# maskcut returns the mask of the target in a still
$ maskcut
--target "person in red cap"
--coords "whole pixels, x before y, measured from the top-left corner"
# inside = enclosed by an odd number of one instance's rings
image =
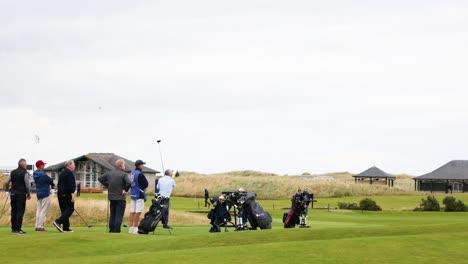
[[[36,222],[35,227],[35,231],[46,231],[45,225],[48,209],[50,205],[50,190],[56,186],[53,181],[43,170],[46,164],[42,160],[38,160],[36,163],[37,170],[33,172],[33,177],[36,185],[37,203]]]

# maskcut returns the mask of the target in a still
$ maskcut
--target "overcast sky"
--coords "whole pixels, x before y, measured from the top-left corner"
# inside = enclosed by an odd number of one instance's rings
[[[453,159],[468,159],[468,1],[445,1],[311,1],[307,0],[167,1],[0,1],[0,117],[1,122],[0,165],[12,166],[23,156],[31,162],[41,159],[53,164],[91,152],[112,152],[132,160],[143,159],[149,167],[160,170],[161,164],[156,140],[161,139],[161,148],[165,167],[207,173],[249,169],[283,174],[316,173],[347,171],[358,173],[374,165],[390,173],[406,173],[417,175],[429,172]],[[34,141],[34,134],[40,137],[39,143]]]

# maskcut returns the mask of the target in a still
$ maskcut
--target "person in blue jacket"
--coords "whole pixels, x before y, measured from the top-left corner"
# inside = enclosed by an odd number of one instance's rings
[[[48,209],[50,205],[50,190],[55,187],[53,180],[43,171],[45,164],[42,160],[38,160],[36,163],[37,170],[33,172],[33,178],[35,182],[36,186],[36,192],[38,201],[37,202],[37,207],[36,218],[35,231],[41,232],[46,231],[45,225]]]

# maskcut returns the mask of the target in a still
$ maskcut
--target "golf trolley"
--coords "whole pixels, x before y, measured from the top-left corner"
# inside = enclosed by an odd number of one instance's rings
[[[230,208],[233,208],[234,219],[234,223],[224,221],[225,225],[225,230],[227,230],[227,227],[234,227],[234,231],[255,230],[259,227],[259,228],[263,229],[271,229],[271,225],[272,219],[268,212],[263,211],[263,208],[255,201],[256,197],[256,192],[245,191],[232,191],[222,192],[225,198],[227,206],[227,212],[230,218]],[[251,227],[247,226],[247,220],[249,223]]]
[[[292,197],[291,201],[292,203],[291,208],[288,212],[284,213],[283,218],[284,228],[293,228],[297,225],[299,225],[299,228],[311,228],[307,223],[308,211],[308,207],[311,202],[316,202],[316,200],[313,200],[313,194],[311,194],[306,191],[302,193],[297,193]]]
[[[243,191],[229,191],[227,192],[222,192],[224,195],[229,209],[233,208],[234,223],[230,222],[235,231],[239,231],[250,230],[250,229],[247,225],[247,218],[246,214],[247,214],[246,208],[248,202],[254,201],[255,197],[255,193]],[[228,226],[226,223],[226,230]]]

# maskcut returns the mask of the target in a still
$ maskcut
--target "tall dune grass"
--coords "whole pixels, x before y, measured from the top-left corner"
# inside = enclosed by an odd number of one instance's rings
[[[195,196],[203,196],[203,191],[206,187],[210,192],[211,196],[219,194],[223,191],[235,190],[240,188],[255,191],[260,199],[281,199],[288,198],[299,188],[306,188],[317,197],[336,197],[359,196],[388,195],[409,194],[414,193],[414,184],[410,177],[398,177],[394,187],[388,187],[378,181],[371,185],[367,182],[363,183],[355,183],[350,173],[343,173],[335,174],[335,180],[317,180],[304,177],[282,176],[273,176],[269,174],[265,175],[257,172],[244,171],[239,172],[205,175],[193,173],[182,173],[181,177],[176,179],[176,187],[172,193],[176,196],[192,197]]]
[[[97,199],[76,199],[75,208],[88,224],[99,225],[105,225],[107,216],[107,200]],[[197,225],[206,224],[209,222],[205,215],[186,212],[182,212],[171,210],[170,213],[170,218],[171,224],[178,225],[188,225],[186,224]],[[37,204],[37,198],[33,194],[31,199],[26,202],[26,211],[23,220],[24,225],[35,225],[35,221]],[[49,228],[53,228],[51,225],[54,220],[60,216],[60,211],[57,198],[56,196],[51,196],[51,204],[48,211],[46,224]],[[10,214],[11,210],[10,201],[8,198],[0,223],[2,225],[10,225]],[[70,219],[71,226],[84,225],[84,223],[75,212]],[[129,204],[127,204],[126,212],[124,216],[123,223],[128,223],[129,209]],[[1,205],[0,210],[4,206],[6,197],[5,193],[0,193]],[[148,210],[148,206],[146,206],[144,213]]]

